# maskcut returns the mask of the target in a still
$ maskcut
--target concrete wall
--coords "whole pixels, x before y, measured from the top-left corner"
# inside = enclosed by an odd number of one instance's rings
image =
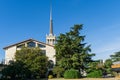
[[[16,46],[12,46],[14,47],[7,48],[5,51],[5,64],[8,64],[10,60],[14,60],[16,50]]]
[[[56,61],[56,60],[54,56],[56,52],[55,51],[54,47],[46,45],[46,55],[48,58],[48,59],[53,61],[55,65]]]

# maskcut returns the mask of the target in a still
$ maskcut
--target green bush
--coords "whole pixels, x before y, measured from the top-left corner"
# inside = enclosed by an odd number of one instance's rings
[[[48,78],[48,79],[52,79],[53,77],[53,75],[49,75]]]
[[[60,66],[55,66],[53,69],[53,74],[55,74],[57,78],[63,77],[62,76],[62,75],[64,72],[64,68],[58,67]]]
[[[98,70],[91,72],[86,76],[89,78],[101,78],[102,76],[102,71],[101,70]]]
[[[70,79],[79,78],[80,76],[80,74],[77,70],[73,69],[69,69],[71,70],[66,70],[64,74],[64,78],[66,79]]]

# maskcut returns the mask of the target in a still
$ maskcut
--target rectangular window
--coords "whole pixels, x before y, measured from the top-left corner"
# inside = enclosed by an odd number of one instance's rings
[[[29,47],[35,47],[35,43],[33,42],[28,42],[27,45]]]
[[[41,48],[45,48],[45,45],[39,44],[37,45]]]

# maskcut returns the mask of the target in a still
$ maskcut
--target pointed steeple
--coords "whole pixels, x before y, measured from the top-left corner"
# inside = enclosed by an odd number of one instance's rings
[[[50,7],[50,30],[49,35],[46,35],[46,43],[52,45],[54,45],[56,41],[56,37],[53,33],[53,26],[52,13],[52,0],[51,0]]]
[[[51,1],[50,8],[50,31],[49,35],[53,35],[53,26],[52,13],[52,3]]]

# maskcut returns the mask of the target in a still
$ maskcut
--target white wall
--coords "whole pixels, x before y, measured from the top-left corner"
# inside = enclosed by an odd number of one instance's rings
[[[48,58],[48,59],[53,61],[55,65],[56,61],[56,60],[54,56],[55,55],[55,51],[54,47],[46,45],[46,55]]]
[[[5,64],[8,64],[10,60],[14,60],[16,50],[16,46],[12,46],[14,47],[11,47],[7,49],[5,49]]]

